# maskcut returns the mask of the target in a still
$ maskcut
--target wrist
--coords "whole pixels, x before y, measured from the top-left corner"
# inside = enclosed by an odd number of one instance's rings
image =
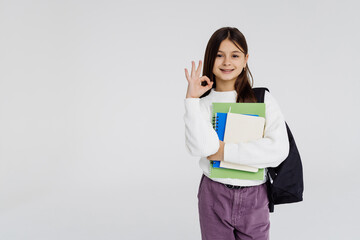
[[[200,97],[195,97],[187,94],[186,97],[187,98],[198,98]]]

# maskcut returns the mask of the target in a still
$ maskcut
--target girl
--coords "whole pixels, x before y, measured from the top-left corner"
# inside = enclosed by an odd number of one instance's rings
[[[264,180],[248,180],[224,178],[209,178],[210,160],[220,160],[252,166],[259,168],[276,167],[287,157],[289,150],[289,145],[285,121],[282,113],[277,102],[269,92],[265,91],[264,102],[266,107],[264,137],[258,140],[245,143],[229,144],[220,141],[212,125],[212,114],[211,110],[212,102],[257,102],[250,81],[249,75],[251,75],[247,62],[249,57],[246,39],[237,28],[223,27],[214,32],[209,41],[206,48],[204,61],[203,76],[200,77],[202,65],[200,60],[197,69],[193,60],[190,75],[185,67],[185,74],[188,84],[185,102],[185,112],[184,117],[186,146],[191,155],[201,157],[199,163],[203,172],[198,191],[198,203],[200,226],[203,240],[257,239],[258,240],[269,239],[269,213],[266,180],[266,170]]]

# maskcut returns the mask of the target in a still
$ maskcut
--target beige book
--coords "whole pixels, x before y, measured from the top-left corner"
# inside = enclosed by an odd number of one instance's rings
[[[225,129],[224,140],[225,143],[236,143],[253,141],[258,139],[263,138],[265,122],[265,118],[261,117],[229,112],[227,115],[226,125]],[[235,169],[252,172],[257,172],[259,168],[244,165],[221,161],[220,163],[220,167],[227,168]]]

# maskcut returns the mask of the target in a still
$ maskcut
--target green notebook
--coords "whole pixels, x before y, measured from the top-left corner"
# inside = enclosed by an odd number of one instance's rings
[[[213,125],[215,129],[215,113],[225,113],[229,112],[230,105],[232,110],[230,112],[234,113],[247,114],[252,114],[260,116],[265,118],[265,103],[220,103],[214,102],[212,106],[213,107],[212,112]],[[211,161],[210,168],[210,178],[231,178],[235,179],[256,180],[264,180],[264,169],[259,169],[256,173],[238,170],[233,169],[219,168],[214,168]]]

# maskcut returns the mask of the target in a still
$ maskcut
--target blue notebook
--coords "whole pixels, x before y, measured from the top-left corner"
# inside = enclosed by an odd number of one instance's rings
[[[215,127],[215,131],[217,132],[219,139],[219,140],[223,141],[224,140],[224,136],[226,123],[227,113],[215,113],[215,121],[214,125]],[[218,168],[220,168],[220,161],[213,161],[213,167]]]
[[[219,140],[224,141],[225,126],[226,126],[227,113],[222,113],[218,112],[216,113],[215,114],[215,123],[214,121],[215,131],[217,132],[219,139]],[[216,168],[221,168],[220,165],[220,161],[212,161],[213,163],[213,167]],[[260,115],[249,114],[243,114],[245,115],[258,116]]]
[[[217,132],[219,139],[219,140],[223,141],[224,140],[224,136],[226,123],[227,113],[215,113],[215,131]]]

